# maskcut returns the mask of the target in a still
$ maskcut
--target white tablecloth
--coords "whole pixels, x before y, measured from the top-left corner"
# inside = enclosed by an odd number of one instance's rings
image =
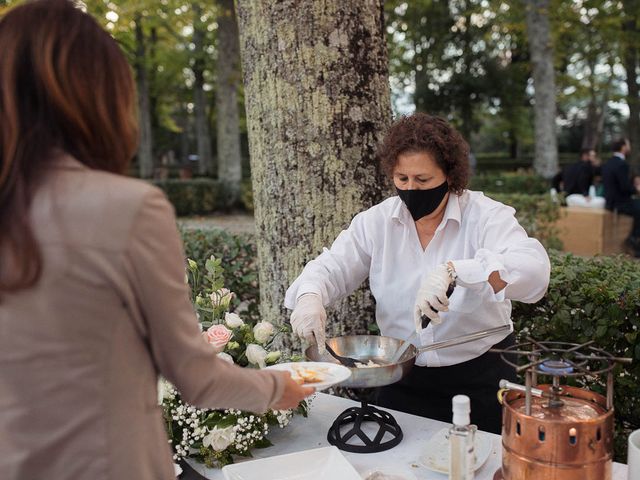
[[[389,410],[403,430],[404,438],[398,446],[387,451],[370,454],[362,454],[341,452],[361,475],[375,468],[394,468],[400,471],[408,471],[421,480],[446,480],[447,476],[430,470],[420,464],[419,459],[428,440],[437,432],[449,424],[392,410]],[[253,450],[254,459],[263,458],[315,448],[330,446],[326,438],[327,432],[332,423],[340,413],[358,403],[351,400],[320,393],[313,398],[308,418],[296,416],[285,429],[273,431],[268,436],[275,446]],[[485,464],[476,472],[476,480],[492,480],[494,473],[501,467],[501,436],[489,433],[493,442],[493,450]],[[210,469],[193,461],[188,463],[199,473],[209,479],[223,480],[221,469]],[[613,463],[613,480],[627,480],[627,466],[619,463]]]

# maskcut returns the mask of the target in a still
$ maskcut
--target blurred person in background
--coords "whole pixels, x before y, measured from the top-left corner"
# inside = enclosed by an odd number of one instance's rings
[[[612,145],[613,155],[602,167],[602,178],[607,209],[633,217],[633,223],[632,230],[624,242],[632,251],[635,256],[640,258],[640,198],[634,198],[640,191],[640,182],[632,178],[629,165],[626,160],[626,155],[632,150],[628,138],[620,138]]]

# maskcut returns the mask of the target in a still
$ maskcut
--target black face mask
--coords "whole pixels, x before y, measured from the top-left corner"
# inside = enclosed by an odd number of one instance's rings
[[[421,218],[433,212],[439,205],[448,191],[448,182],[445,180],[442,184],[434,188],[422,190],[401,190],[396,188],[398,194],[400,198],[406,205],[414,221],[417,221]]]

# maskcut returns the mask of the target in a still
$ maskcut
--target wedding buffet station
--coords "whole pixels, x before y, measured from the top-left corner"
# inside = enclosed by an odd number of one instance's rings
[[[381,360],[393,358],[399,345],[383,337],[358,336],[329,339],[328,343],[335,354],[363,362],[340,384],[352,388],[358,401],[318,392],[311,400],[307,419],[300,416],[292,418],[286,429],[278,429],[270,433],[271,447],[253,450],[253,459],[242,459],[221,469],[208,468],[191,460],[188,464],[204,478],[226,480],[276,480],[280,479],[383,480],[443,480],[449,476],[449,431],[451,424],[388,409],[373,406],[372,388],[401,380],[419,350],[411,346],[396,363],[386,364]],[[525,386],[503,381],[498,393],[503,405],[503,421],[502,436],[477,430],[475,436],[472,468],[476,480],[627,480],[627,465],[613,462],[613,368],[618,363],[629,363],[630,359],[615,357],[589,343],[580,345],[561,342],[539,342],[528,337],[525,342],[495,352],[525,377]],[[602,375],[607,392],[603,396],[590,389]],[[315,348],[305,352],[313,361]],[[380,362],[378,367],[365,364],[370,361]],[[318,360],[330,361],[330,355],[326,354]],[[573,386],[564,384],[570,379]]]
[[[377,471],[397,480],[443,480],[447,478],[448,466],[448,444],[444,435],[450,424],[387,409],[382,409],[391,414],[403,430],[403,439],[397,447],[380,452],[366,454],[341,451],[341,455],[358,472],[359,477],[344,477],[332,476],[330,471],[321,472],[314,480],[345,478],[355,480],[370,477]],[[283,469],[296,459],[284,455],[308,451],[331,446],[327,439],[327,433],[337,416],[346,409],[360,406],[357,401],[318,392],[312,399],[308,417],[295,416],[286,428],[273,431],[270,436],[273,446],[252,451],[253,459],[239,459],[235,466],[261,459],[281,459]],[[502,465],[502,436],[479,431],[476,446],[477,456],[475,476],[476,480],[491,480]],[[189,460],[189,465],[203,477],[214,480],[227,480],[222,469],[208,468],[202,464]],[[627,468],[624,464],[612,463],[612,480],[627,480]],[[271,476],[267,469],[263,469],[261,479],[270,480],[283,477]],[[299,479],[312,480],[314,476],[302,477]],[[255,478],[239,476],[235,480]],[[327,468],[334,464],[328,461]],[[327,454],[326,459],[332,458]]]

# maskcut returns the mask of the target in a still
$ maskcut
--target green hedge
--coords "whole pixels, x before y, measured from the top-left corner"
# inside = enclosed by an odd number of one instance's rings
[[[513,316],[516,332],[520,332],[521,336],[530,335],[538,340],[547,340],[582,343],[594,340],[596,346],[620,357],[633,357],[634,364],[616,367],[614,402],[616,427],[615,448],[617,461],[625,462],[627,436],[631,430],[640,428],[640,336],[638,331],[640,327],[640,263],[622,256],[586,258],[550,251],[552,267],[550,285],[547,295],[537,304],[525,304],[514,301]],[[601,379],[586,386],[604,394],[605,386]]]
[[[540,194],[547,193],[551,186],[549,181],[540,176],[533,173],[525,172],[508,172],[501,171],[497,172],[476,174],[471,179],[469,188],[472,190],[495,193],[532,194]]]
[[[522,194],[488,193],[484,194],[493,199],[513,207],[516,211],[516,218],[529,235],[536,238],[547,248],[562,249],[562,243],[558,236],[558,231],[556,226],[556,222],[560,217],[560,204],[554,203],[549,194]]]
[[[224,189],[222,183],[216,180],[210,179],[191,179],[185,180],[170,179],[166,180],[153,180],[152,183],[163,190],[174,207],[178,216],[212,213],[220,204],[219,199],[224,193]]]
[[[221,259],[224,270],[224,286],[236,294],[233,305],[235,309],[242,303],[243,309],[247,310],[244,315],[248,315],[252,318],[258,316],[258,307],[259,293],[257,267],[257,253],[255,243],[251,234],[230,234],[222,230],[214,229],[182,229],[181,233],[187,257],[196,261],[203,272],[204,270],[204,262],[212,255]]]

